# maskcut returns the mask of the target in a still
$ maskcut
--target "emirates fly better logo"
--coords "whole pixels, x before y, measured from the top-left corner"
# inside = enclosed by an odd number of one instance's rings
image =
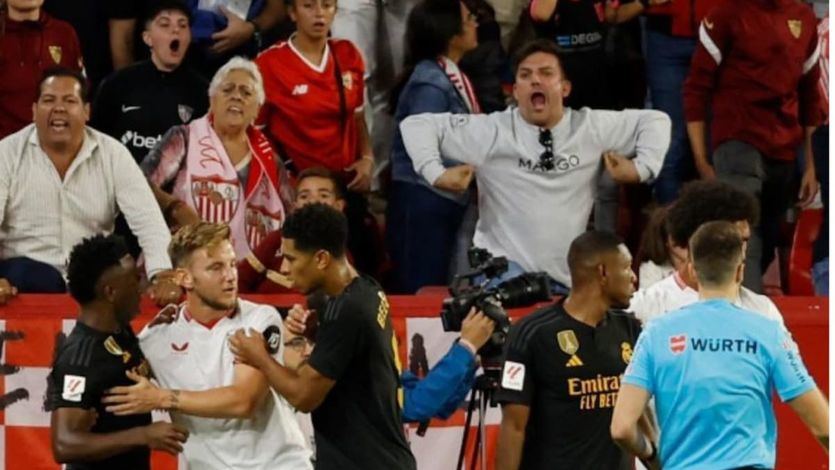
[[[683,335],[670,336],[669,341],[669,346],[672,353],[677,355],[680,354],[686,350],[687,342],[687,336],[682,334]]]

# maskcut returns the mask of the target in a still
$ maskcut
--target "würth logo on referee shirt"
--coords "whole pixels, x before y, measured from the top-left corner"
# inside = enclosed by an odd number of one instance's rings
[[[671,336],[669,339],[669,343],[670,349],[673,354],[680,354],[685,351],[687,343],[687,335],[678,335],[676,336]]]

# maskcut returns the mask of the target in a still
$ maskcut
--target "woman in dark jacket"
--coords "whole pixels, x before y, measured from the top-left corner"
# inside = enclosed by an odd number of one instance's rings
[[[427,181],[416,172],[403,144],[399,123],[408,116],[423,113],[477,113],[481,111],[470,80],[458,69],[458,63],[463,55],[477,46],[476,18],[463,3],[446,0],[426,0],[413,9],[407,24],[407,61],[405,74],[397,96],[395,114],[396,128],[391,156],[392,182],[387,215],[387,242],[393,265],[395,289],[403,293],[413,293],[424,285],[447,285],[451,261],[455,254],[456,236],[470,200],[470,185],[474,169],[447,156],[443,156],[444,169],[434,181]]]

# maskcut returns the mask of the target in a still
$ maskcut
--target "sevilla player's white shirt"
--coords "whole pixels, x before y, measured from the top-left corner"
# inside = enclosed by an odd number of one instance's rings
[[[208,327],[193,319],[182,305],[175,322],[145,328],[139,333],[140,346],[151,366],[157,380],[162,388],[198,391],[232,385],[234,376],[234,356],[229,349],[227,338],[240,328],[250,328],[264,334],[273,357],[280,362],[283,352],[281,316],[271,307],[239,299],[239,307],[233,314]],[[190,432],[183,454],[189,470],[218,469],[312,469],[311,452],[306,444],[291,406],[271,389],[264,403],[251,419],[221,419],[190,416],[172,412],[172,421],[185,426]]]
[[[674,273],[645,289],[638,290],[632,297],[628,311],[632,312],[644,324],[655,318],[664,314],[695,303],[699,301],[698,292],[685,284],[678,273]],[[739,307],[760,314],[766,317],[783,323],[782,315],[772,301],[767,297],[754,292],[741,286],[739,298],[733,303]]]

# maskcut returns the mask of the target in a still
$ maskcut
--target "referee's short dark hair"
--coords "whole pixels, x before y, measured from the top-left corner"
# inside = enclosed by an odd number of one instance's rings
[[[589,231],[582,234],[573,240],[569,248],[567,259],[573,284],[577,277],[581,276],[584,269],[592,268],[598,261],[600,255],[612,252],[617,252],[619,245],[623,244],[623,240],[615,234],[609,232],[599,231]]]
[[[69,294],[81,305],[85,305],[95,300],[97,295],[96,287],[103,274],[112,267],[119,266],[122,258],[129,254],[128,248],[123,238],[115,234],[107,235],[99,234],[85,239],[73,247],[69,259],[67,275]]]
[[[563,78],[568,79],[562,59],[561,54],[554,41],[549,39],[536,39],[521,46],[516,52],[513,57],[512,63],[514,75],[518,74],[519,65],[526,59],[533,54],[541,52],[555,57],[559,65]]]
[[[339,211],[323,203],[312,203],[296,210],[289,215],[282,226],[282,238],[293,239],[296,249],[304,252],[311,253],[320,250],[328,251],[335,258],[342,258],[345,254],[348,229],[346,217]]]
[[[668,210],[667,217],[667,230],[675,245],[686,248],[690,239],[699,227],[708,222],[717,221],[737,222],[745,219],[753,229],[759,218],[759,204],[753,195],[728,183],[716,180],[707,181],[695,181],[687,184],[683,187],[679,197]]]
[[[743,246],[744,242],[739,231],[733,223],[725,221],[712,221],[704,224],[698,228],[691,238],[689,244],[690,255],[700,285],[708,287],[721,287],[732,281],[738,266],[742,263],[744,256]]]

